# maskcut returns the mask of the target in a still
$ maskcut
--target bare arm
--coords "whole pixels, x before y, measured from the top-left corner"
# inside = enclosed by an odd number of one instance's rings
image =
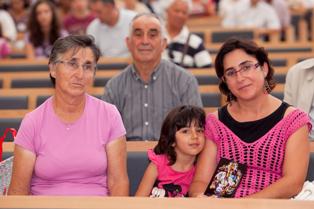
[[[123,136],[109,143],[106,147],[107,156],[108,160],[108,184],[110,195],[111,196],[128,196],[129,194],[129,178],[128,180],[126,161],[127,156],[126,145],[126,141],[125,136]]]
[[[286,146],[286,151],[283,166],[283,177],[274,183],[267,187],[261,191],[246,197],[251,198],[290,198],[298,194],[301,190],[307,174],[309,159],[309,155],[310,151],[308,137],[308,128],[305,126],[303,126],[294,133],[289,139]]]
[[[205,146],[198,159],[196,168],[196,172],[189,190],[189,196],[192,197],[199,197],[203,195],[215,170],[217,165],[216,161],[217,147],[215,143],[211,140],[206,140]]]
[[[23,148],[18,145],[15,145],[14,154],[13,170],[12,175],[11,181],[8,193],[8,195],[29,195],[30,193],[30,184],[34,168],[36,158],[35,154],[30,151]]]
[[[158,172],[155,164],[151,163],[150,163],[147,168],[142,179],[138,188],[136,192],[135,196],[149,196],[151,192],[158,175]]]

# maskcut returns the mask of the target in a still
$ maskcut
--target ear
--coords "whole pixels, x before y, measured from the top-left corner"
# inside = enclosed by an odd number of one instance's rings
[[[130,53],[131,50],[130,49],[130,38],[128,35],[125,39],[125,42],[127,47]]]
[[[269,70],[269,68],[266,62],[261,66],[264,76],[265,79],[268,74]]]
[[[56,65],[54,64],[49,64],[49,70],[51,77],[56,78]]]
[[[164,50],[167,46],[167,40],[168,39],[164,38],[162,40],[162,49]]]

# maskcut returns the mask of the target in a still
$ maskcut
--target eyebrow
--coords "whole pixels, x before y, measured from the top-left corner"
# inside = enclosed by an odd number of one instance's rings
[[[243,66],[243,65],[248,63],[252,63],[254,61],[246,60],[242,62],[237,66],[239,67]],[[225,71],[225,72],[231,70],[235,69],[235,67],[229,67],[231,68],[227,68]]]

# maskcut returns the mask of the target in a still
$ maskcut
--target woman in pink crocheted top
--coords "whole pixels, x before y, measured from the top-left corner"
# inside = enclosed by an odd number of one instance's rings
[[[293,107],[269,94],[275,86],[273,78],[274,70],[271,66],[267,54],[263,48],[257,46],[254,42],[235,39],[231,39],[224,43],[217,56],[215,62],[216,73],[220,80],[219,88],[227,97],[227,104],[216,112],[209,114],[206,121],[205,135],[208,139],[197,163],[196,173],[189,191],[190,196],[203,196],[204,193],[220,159],[225,158],[246,165],[247,169],[240,182],[234,196],[239,197],[262,198],[289,198],[301,191],[307,173],[309,158],[309,145],[308,136],[311,126],[308,115],[300,110]]]

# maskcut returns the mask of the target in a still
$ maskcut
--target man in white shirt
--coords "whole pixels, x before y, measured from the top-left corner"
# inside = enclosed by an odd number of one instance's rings
[[[136,14],[135,12],[129,10],[119,9],[116,5],[114,0],[91,0],[91,7],[97,18],[90,23],[87,29],[87,34],[94,36],[96,45],[101,49],[102,56],[109,57],[128,57],[129,53],[127,47],[125,43],[125,39],[129,33],[128,28],[131,21]]]
[[[10,41],[14,41],[16,39],[17,33],[15,25],[13,19],[9,13],[4,10],[1,9],[0,12],[0,24],[2,29],[2,33],[3,37],[4,37],[10,40]]]

